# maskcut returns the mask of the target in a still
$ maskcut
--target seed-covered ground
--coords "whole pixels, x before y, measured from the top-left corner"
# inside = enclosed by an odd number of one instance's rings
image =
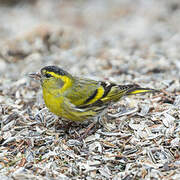
[[[111,179],[115,180],[122,179],[126,180],[133,179],[180,179],[180,25],[180,0],[110,0],[91,0],[83,1],[63,0],[59,1],[37,0],[28,1],[24,0],[0,0],[0,179],[10,180],[29,179],[40,179],[44,180],[53,179]],[[67,123],[48,111],[43,102],[40,83],[28,77],[29,73],[38,71],[46,65],[56,65],[75,75],[86,77],[98,80],[108,80],[120,84],[126,84],[135,83],[141,86],[161,90],[160,93],[140,95],[125,98],[110,107],[103,120],[95,125],[84,139],[79,140],[92,121],[81,123],[74,123],[69,127]]]

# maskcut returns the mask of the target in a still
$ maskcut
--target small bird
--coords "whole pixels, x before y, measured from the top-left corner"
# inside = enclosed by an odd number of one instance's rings
[[[83,121],[88,119],[92,119],[96,117],[100,117],[104,115],[109,105],[119,101],[121,97],[135,94],[151,92],[152,93],[157,91],[149,88],[142,88],[136,84],[122,85],[118,85],[114,83],[101,81],[97,81],[85,78],[82,78],[74,76],[62,69],[56,66],[46,66],[41,69],[40,73],[34,73],[30,74],[30,77],[36,78],[40,79],[43,93],[44,102],[51,112],[65,119],[73,121]]]

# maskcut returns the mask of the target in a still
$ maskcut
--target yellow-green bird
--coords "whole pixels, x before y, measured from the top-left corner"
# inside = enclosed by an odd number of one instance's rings
[[[70,74],[64,70],[56,66],[47,66],[42,68],[40,73],[34,73],[30,74],[31,77],[35,77],[40,79],[43,91],[44,102],[51,112],[59,116],[68,120],[75,121],[83,121],[89,119],[96,118],[94,117],[99,117],[105,113],[109,105],[116,102],[120,100],[121,97],[136,94],[150,92],[156,92],[156,90],[147,88],[142,88],[136,84],[122,85],[118,85],[114,83],[109,82],[97,81],[89,79],[84,78],[76,77]]]

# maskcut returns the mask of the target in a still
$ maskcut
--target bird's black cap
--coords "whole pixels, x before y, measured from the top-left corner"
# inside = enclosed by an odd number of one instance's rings
[[[46,66],[42,68],[41,71],[41,73],[42,75],[44,70],[48,72],[53,72],[62,76],[66,75],[70,74],[69,73],[62,69],[56,66]]]

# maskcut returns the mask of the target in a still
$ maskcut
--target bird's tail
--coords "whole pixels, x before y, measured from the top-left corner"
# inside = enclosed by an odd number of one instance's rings
[[[158,90],[147,88],[141,88],[140,86],[136,85],[135,86],[131,88],[126,91],[125,95],[133,95],[143,93],[147,93],[160,92]]]

